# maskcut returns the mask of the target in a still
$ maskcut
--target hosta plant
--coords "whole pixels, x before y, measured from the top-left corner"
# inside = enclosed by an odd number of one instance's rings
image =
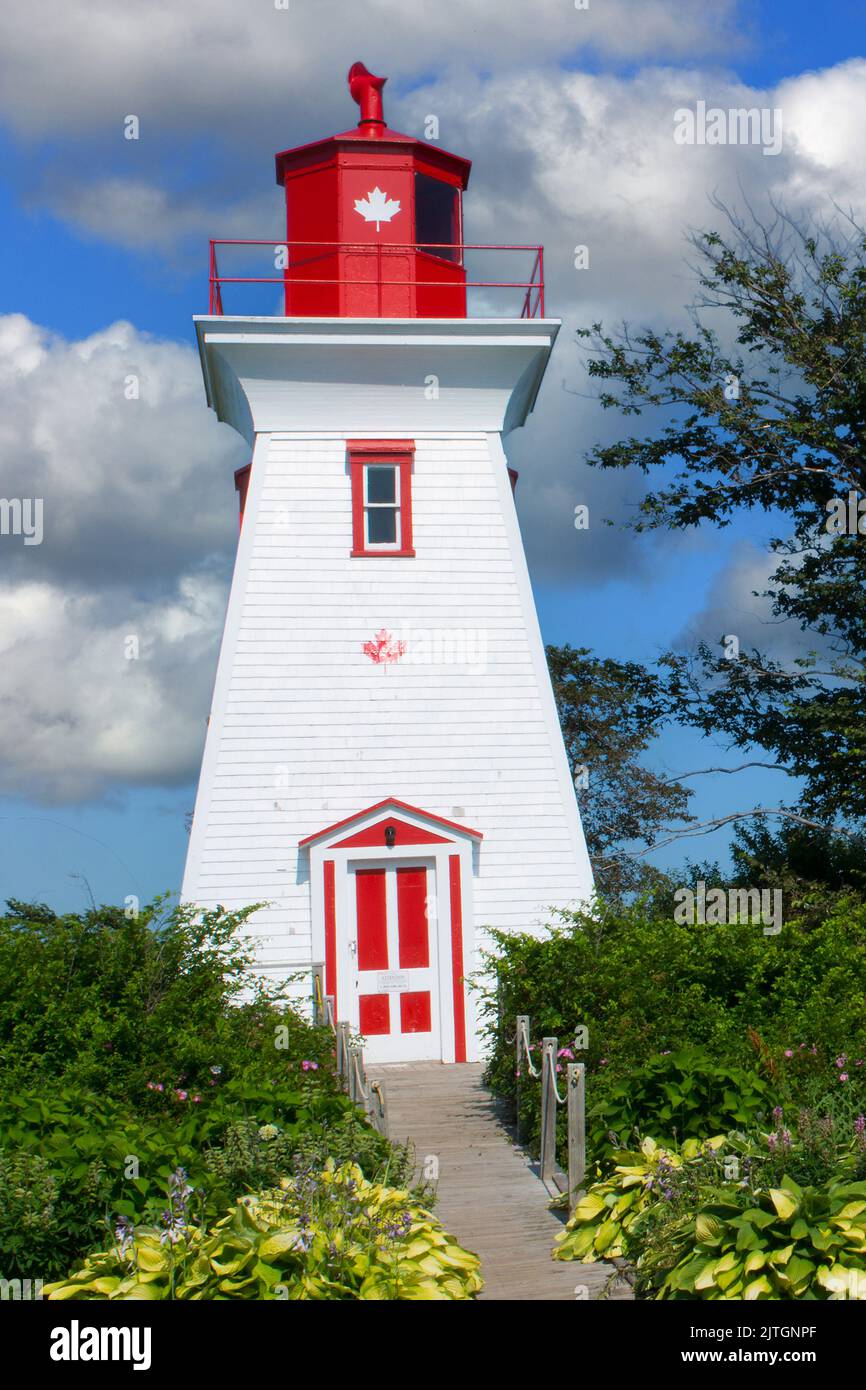
[[[657,1297],[667,1299],[818,1300],[866,1299],[866,1182],[835,1182],[820,1188],[803,1188],[787,1175],[779,1187],[751,1197],[748,1206],[720,1202],[703,1206],[678,1239],[686,1250],[660,1287]]]
[[[179,1199],[162,1231],[154,1227],[119,1229],[114,1247],[91,1256],[68,1280],[46,1286],[43,1292],[49,1299],[328,1300],[467,1300],[482,1288],[478,1257],[462,1248],[408,1192],[366,1180],[357,1164],[329,1162],[322,1171],[303,1169],[275,1188],[240,1198],[228,1214],[208,1229],[185,1223],[189,1187],[176,1189]]]
[[[656,1208],[672,1200],[683,1186],[684,1169],[702,1167],[728,1142],[722,1135],[707,1140],[689,1139],[678,1149],[673,1146],[662,1147],[652,1138],[644,1138],[639,1151],[618,1151],[613,1173],[609,1178],[594,1184],[578,1203],[554,1251],[554,1258],[561,1260],[578,1260],[586,1263],[601,1259],[611,1260],[636,1254],[635,1235]]]

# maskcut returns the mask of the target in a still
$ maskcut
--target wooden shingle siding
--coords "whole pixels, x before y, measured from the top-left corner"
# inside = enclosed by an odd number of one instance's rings
[[[390,795],[483,831],[474,886],[476,945],[486,942],[484,927],[533,931],[550,908],[587,898],[592,881],[553,707],[499,436],[478,433],[416,437],[412,488],[415,558],[352,557],[351,493],[344,439],[258,435],[190,845],[183,897],[203,905],[269,902],[253,919],[262,966],[278,973],[310,960],[310,887],[298,840]],[[396,663],[377,665],[362,650],[381,628],[410,642],[410,651]],[[455,642],[454,664],[413,664],[412,652],[427,633],[434,655]]]

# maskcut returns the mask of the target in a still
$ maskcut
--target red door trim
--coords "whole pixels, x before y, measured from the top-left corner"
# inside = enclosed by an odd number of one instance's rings
[[[455,1063],[466,1062],[466,1031],[463,968],[463,933],[460,855],[449,855],[449,875],[451,918],[451,951],[455,1048]]]
[[[334,1022],[339,1018],[337,995],[336,923],[335,861],[326,859],[323,866],[324,889],[325,945],[325,993],[333,998]]]

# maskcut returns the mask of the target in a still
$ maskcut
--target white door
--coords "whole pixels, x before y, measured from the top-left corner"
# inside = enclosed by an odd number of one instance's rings
[[[348,963],[352,1024],[365,1037],[364,1056],[370,1062],[441,1059],[439,980],[436,921],[431,920],[435,885],[433,864],[392,862],[381,864],[366,862],[350,865]]]

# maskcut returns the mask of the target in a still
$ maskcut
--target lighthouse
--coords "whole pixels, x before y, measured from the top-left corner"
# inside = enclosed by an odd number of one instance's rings
[[[276,177],[286,194],[286,242],[211,243],[209,313],[194,319],[208,404],[250,444],[250,463],[237,473],[240,531],[181,895],[201,907],[262,905],[249,920],[260,971],[310,997],[309,972],[319,968],[339,1019],[364,1037],[365,1057],[372,1062],[475,1061],[481,1045],[471,975],[480,969],[491,930],[536,932],[554,910],[587,901],[592,877],[529,580],[503,441],[531,412],[560,323],[545,316],[542,248],[472,246],[463,240],[463,204],[471,163],[437,144],[389,129],[383,112],[383,79],[356,62],[349,74],[349,94],[361,110],[355,128],[276,154]]]

